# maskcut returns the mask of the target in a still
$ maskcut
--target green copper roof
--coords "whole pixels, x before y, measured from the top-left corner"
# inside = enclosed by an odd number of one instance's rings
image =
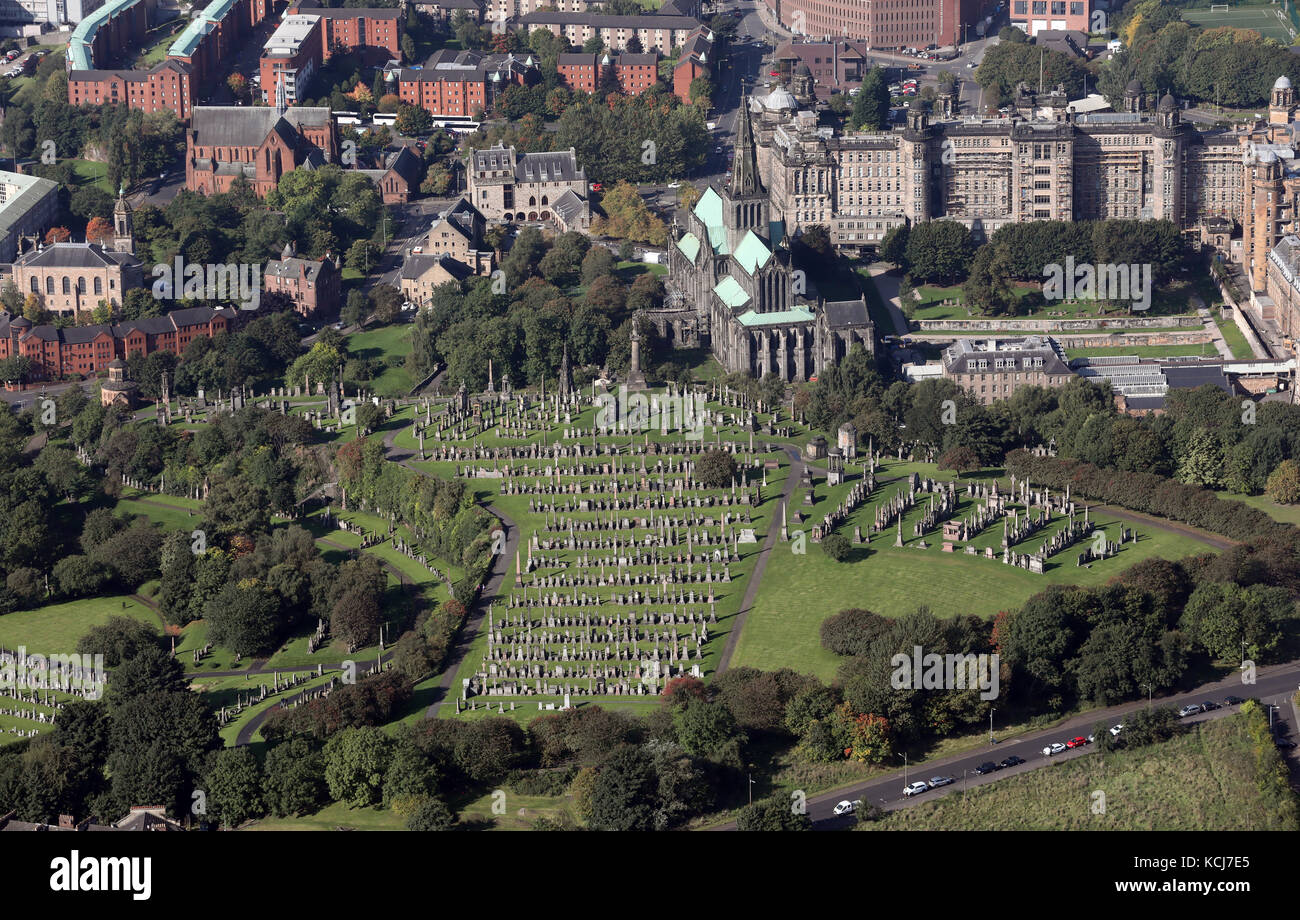
[[[744,306],[751,299],[734,277],[726,276],[713,288],[714,293],[730,308],[736,308]]]
[[[737,249],[734,257],[747,274],[753,276],[757,268],[763,267],[770,260],[772,253],[758,236],[751,231],[747,231]]]
[[[693,264],[700,249],[700,240],[692,232],[687,232],[676,243],[677,247],[686,257]]]
[[[710,186],[704,192],[692,211],[706,225],[710,246],[715,254],[729,254],[723,215],[723,202],[719,195]]]
[[[751,310],[737,318],[741,324],[747,327],[775,325],[812,321],[816,317],[807,307],[799,306],[789,310],[764,313],[757,313]]]

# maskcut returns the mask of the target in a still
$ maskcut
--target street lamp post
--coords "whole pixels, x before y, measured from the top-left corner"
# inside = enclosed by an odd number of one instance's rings
[[[991,707],[990,713],[989,736],[990,744],[995,743],[993,735],[993,716],[996,710],[996,707]]]

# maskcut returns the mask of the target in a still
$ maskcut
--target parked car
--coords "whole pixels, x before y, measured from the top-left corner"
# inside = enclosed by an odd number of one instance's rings
[[[1217,710],[1221,708],[1219,704],[1208,700],[1202,702],[1201,704],[1202,711],[1207,712]]]
[[[1114,726],[1109,729],[1109,733],[1114,737],[1118,737],[1124,727],[1123,722]]]
[[[1087,738],[1081,736],[1077,736],[1066,742],[1066,747],[1070,749],[1081,747],[1089,743]]]
[[[1245,701],[1239,697],[1230,695],[1224,699],[1224,705],[1230,706],[1239,705]]]
[[[834,814],[838,816],[843,815],[855,813],[856,808],[862,804],[862,800],[855,800],[853,801],[845,800],[838,803],[834,809]]]
[[[1200,704],[1189,704],[1182,707],[1178,710],[1179,717],[1187,717],[1193,715],[1198,714],[1202,711]]]
[[[1052,743],[1042,749],[1042,753],[1046,756],[1053,756],[1067,750],[1066,745],[1061,743]]]
[[[1000,769],[999,765],[990,761],[981,764],[973,771],[978,775],[987,775]]]
[[[932,778],[929,782],[930,788],[937,788],[951,784],[955,782],[954,776],[937,776]]]
[[[1283,749],[1289,750],[1297,748],[1297,742],[1284,738],[1277,738],[1275,741],[1277,747]]]
[[[1013,767],[1025,763],[1023,759],[1015,755],[1011,755],[1000,762],[998,766],[1003,769]]]
[[[917,781],[906,786],[903,791],[903,796],[908,797],[928,791],[929,787],[924,781]]]

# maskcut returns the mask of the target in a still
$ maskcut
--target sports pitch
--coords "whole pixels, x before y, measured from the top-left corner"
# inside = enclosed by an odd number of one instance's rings
[[[1185,21],[1206,28],[1217,28],[1226,27],[1255,30],[1265,37],[1274,39],[1284,44],[1290,44],[1292,40],[1292,27],[1286,13],[1278,6],[1271,5],[1249,6],[1233,6],[1226,10],[1212,10],[1208,8],[1185,9],[1181,12]]]

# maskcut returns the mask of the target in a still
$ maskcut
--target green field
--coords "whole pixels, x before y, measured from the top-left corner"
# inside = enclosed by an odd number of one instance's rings
[[[1067,358],[1117,356],[1164,357],[1198,356],[1215,357],[1219,354],[1212,343],[1204,343],[1199,345],[1136,346],[1127,345],[1108,347],[1074,348],[1064,347]]]
[[[803,555],[795,555],[792,543],[777,543],[765,571],[761,589],[736,647],[732,664],[771,670],[786,667],[824,679],[833,678],[840,659],[820,645],[819,626],[825,618],[847,607],[863,607],[890,617],[912,612],[924,604],[941,618],[963,613],[991,617],[1000,611],[1019,607],[1026,599],[1054,584],[1098,585],[1139,561],[1154,556],[1175,559],[1207,550],[1205,543],[1137,525],[1137,542],[1126,544],[1118,555],[1083,569],[1075,565],[1082,546],[1070,547],[1049,558],[1042,576],[1001,563],[1001,526],[989,526],[972,541],[980,556],[943,552],[939,534],[927,534],[928,549],[917,549],[912,526],[924,512],[920,506],[910,510],[902,523],[906,546],[894,548],[894,529],[854,547],[856,560],[836,563],[809,539]],[[883,482],[913,472],[942,479],[934,465],[894,463],[878,471],[877,491],[837,531],[851,540],[856,524],[867,538],[877,503],[894,495],[900,485]],[[837,505],[849,486],[826,490],[823,478],[813,478],[819,500],[803,525],[790,524],[790,531],[809,527]],[[1063,524],[1059,519],[1013,549],[1022,553],[1034,551]],[[1111,540],[1118,539],[1114,518],[1093,512],[1090,520],[1106,529]],[[963,494],[958,516],[967,517],[972,506]],[[806,510],[797,491],[789,508]],[[997,559],[983,559],[984,547],[993,547]]]
[[[886,830],[1282,830],[1297,831],[1294,807],[1286,818],[1258,792],[1253,749],[1242,716],[1236,715],[1196,725],[1188,734],[1158,745],[1103,754],[1095,752],[890,813],[884,820],[858,825],[863,828]],[[1104,803],[1104,813],[1097,813],[1097,803]]]
[[[411,379],[401,362],[411,351],[411,326],[407,324],[398,324],[376,328],[348,336],[347,344],[352,354],[361,358],[384,360],[390,358],[398,359],[397,366],[385,368],[380,374],[370,381],[358,381],[358,383],[382,397],[405,396],[416,382]]]
[[[1300,526],[1300,506],[1286,505],[1280,505],[1264,495],[1242,495],[1226,491],[1220,491],[1216,493],[1221,499],[1238,501],[1263,511],[1276,520],[1296,526]]]
[[[1253,358],[1253,353],[1245,336],[1234,321],[1216,318],[1216,324],[1224,338],[1233,357],[1237,359],[1246,360]]]
[[[1252,29],[1260,33],[1263,37],[1275,39],[1285,45],[1290,45],[1292,38],[1291,30],[1284,23],[1286,19],[1285,14],[1278,15],[1279,7],[1270,5],[1254,6],[1234,6],[1226,11],[1213,11],[1209,9],[1182,9],[1183,20],[1194,25],[1209,29],[1216,28]]]
[[[65,603],[48,605],[34,610],[14,612],[0,617],[0,646],[14,650],[23,645],[29,653],[54,654],[70,654],[75,651],[77,640],[91,627],[103,624],[112,616],[129,616],[156,628],[161,634],[161,624],[154,611],[125,595],[84,599]]]

